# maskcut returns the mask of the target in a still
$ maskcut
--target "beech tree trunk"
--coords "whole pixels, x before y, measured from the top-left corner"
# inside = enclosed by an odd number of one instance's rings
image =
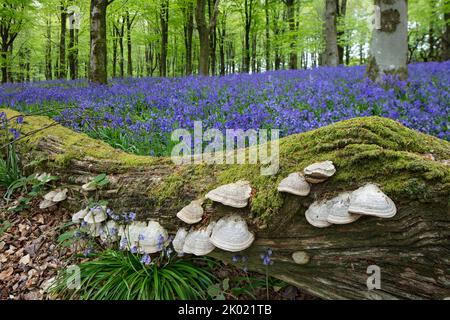
[[[106,29],[107,28],[106,21],[106,15],[107,7],[113,0],[91,0],[90,11],[90,53],[89,76],[89,81],[93,83],[103,84],[107,84],[107,52]]]
[[[66,26],[67,14],[66,9],[63,3],[61,1],[60,8],[60,33],[59,54],[59,67],[58,78],[61,79],[65,79],[66,77],[66,40],[65,42],[66,36]]]
[[[125,23],[126,21],[127,31],[127,73],[129,77],[133,77],[133,72],[132,53],[132,46],[131,33],[133,24],[136,17],[136,15],[132,16],[131,18],[130,15],[128,11],[126,11],[125,18],[126,16]]]
[[[314,295],[327,299],[442,299],[450,296],[450,213],[449,209],[450,187],[450,169],[444,160],[450,159],[450,143],[410,130],[391,120],[375,117],[368,117],[349,120],[303,134],[286,137],[280,140],[280,171],[274,176],[261,177],[259,165],[195,165],[175,166],[170,159],[135,156],[113,149],[104,143],[59,126],[39,132],[30,140],[22,139],[18,147],[26,164],[34,163],[33,172],[48,172],[59,177],[58,187],[69,187],[69,197],[64,206],[75,213],[86,205],[87,194],[81,195],[80,186],[101,173],[107,173],[110,182],[104,189],[96,192],[96,197],[108,201],[108,207],[118,212],[136,212],[139,221],[155,219],[172,233],[184,224],[175,216],[177,212],[191,201],[203,196],[217,186],[243,179],[249,180],[254,190],[250,205],[243,209],[235,209],[206,201],[203,225],[226,214],[235,213],[243,215],[257,239],[250,248],[239,254],[248,257],[247,268],[266,273],[266,267],[262,265],[260,255],[268,248],[272,248],[274,264],[268,268],[269,274],[301,288]],[[316,228],[308,224],[304,216],[305,210],[317,199],[330,198],[340,192],[354,190],[368,182],[376,183],[397,204],[397,214],[391,220],[365,216],[349,225],[336,225],[326,228]],[[300,171],[309,164],[322,160],[333,160],[337,170],[336,174],[324,183],[313,185],[309,196],[303,197],[277,193],[278,182],[292,172]],[[22,130],[23,134],[52,123],[46,117],[26,117]],[[367,283],[371,284],[374,275],[369,271],[379,267],[380,289],[369,290]],[[234,254],[215,249],[211,255],[230,263]],[[10,110],[1,110],[10,116],[18,114]]]
[[[269,0],[265,0],[264,8],[265,12],[265,42],[265,68],[268,72],[272,69],[270,55],[271,46],[270,43],[270,25],[269,4]]]
[[[298,60],[297,47],[296,43],[297,41],[297,37],[295,34],[297,30],[295,20],[295,0],[284,0],[285,3],[287,7],[287,19],[289,26],[289,30],[290,34],[289,36],[290,42],[289,65],[289,69],[297,69],[298,67]]]
[[[51,33],[52,35],[51,28],[51,20],[49,17],[46,21],[46,29],[47,33],[46,49],[45,62],[46,70],[45,72],[46,80],[52,80],[53,76],[52,63],[52,46]]]
[[[337,41],[337,0],[326,0],[326,18],[325,16],[326,24],[325,33],[326,37],[326,41],[325,60],[324,62],[326,66],[337,66],[339,63],[339,57]]]
[[[186,8],[183,8],[184,18],[185,19],[184,24],[184,39],[185,43],[186,65],[186,70],[185,68],[186,75],[191,75],[193,70],[192,65],[192,43],[193,39],[194,19],[194,5],[193,1],[189,1],[186,5]]]
[[[442,44],[442,60],[445,61],[450,60],[450,12],[446,12],[444,15],[444,20],[446,21],[443,35]]]
[[[377,82],[382,82],[385,75],[393,75],[402,80],[407,79],[408,75],[407,63],[408,49],[408,31],[407,27],[408,21],[408,9],[406,0],[392,0],[388,1],[380,0],[375,0],[375,5],[378,12],[376,15],[374,29],[372,33],[371,52],[370,60],[367,69],[368,77]]]
[[[345,25],[344,24],[343,20],[345,19],[347,8],[347,0],[338,0],[336,1],[337,7],[337,16],[339,20],[340,20],[338,24],[340,28],[338,28],[337,33],[337,41],[339,60],[339,64],[342,65],[344,64],[344,53],[349,53],[349,47],[344,45],[339,42],[343,42],[344,32],[341,28]],[[348,66],[348,64],[349,58],[347,55],[345,61]],[[346,51],[344,50],[347,49]]]
[[[169,0],[162,0],[161,5],[160,14],[161,36],[161,40],[160,63],[160,76],[166,77],[167,73],[167,59],[168,37],[168,33],[169,11]]]

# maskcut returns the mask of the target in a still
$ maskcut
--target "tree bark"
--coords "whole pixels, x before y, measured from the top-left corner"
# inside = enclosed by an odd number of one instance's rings
[[[346,15],[347,7],[347,0],[338,0],[336,1],[337,7],[337,16],[339,20],[337,34],[337,41],[339,60],[339,64],[342,65],[344,64],[344,53],[349,51],[345,51],[346,46],[342,44],[345,33],[344,34],[343,28],[345,25],[344,20]],[[348,60],[350,60],[346,57],[346,63],[348,66]],[[348,45],[347,48],[348,50]]]
[[[185,21],[184,22],[184,38],[185,44],[186,66],[186,70],[185,68],[186,75],[191,75],[193,70],[192,65],[192,43],[193,39],[194,19],[194,5],[193,1],[188,1],[185,8],[183,8],[184,17]]]
[[[296,45],[297,39],[296,32],[297,30],[295,20],[295,0],[284,0],[287,7],[287,19],[289,26],[289,32],[290,32],[289,36],[290,42],[289,65],[289,69],[293,70],[298,68],[298,64],[297,43]]]
[[[136,17],[136,15],[134,15],[131,19],[128,11],[126,11],[126,15],[125,13],[126,19],[125,19],[127,30],[127,72],[129,77],[133,77],[133,72],[132,53],[132,47],[131,32],[134,21]]]
[[[61,79],[66,79],[67,74],[66,73],[66,40],[65,42],[66,36],[66,31],[67,15],[66,8],[63,3],[64,2],[61,2],[60,7],[60,31],[59,54],[59,67],[58,78]]]
[[[326,41],[325,60],[324,62],[326,66],[337,66],[339,63],[339,58],[337,40],[337,0],[326,0],[326,15],[325,19],[326,29],[325,27]]]
[[[265,68],[268,72],[272,69],[270,55],[271,46],[270,43],[270,23],[269,4],[269,0],[265,0],[264,8],[265,12],[265,42]]]
[[[161,35],[161,40],[160,63],[160,76],[165,77],[167,76],[167,57],[168,37],[168,33],[169,11],[169,0],[162,0],[161,3],[160,15]]]
[[[197,3],[195,15],[196,22],[199,35],[200,48],[199,61],[199,74],[205,76],[209,75],[209,68],[210,48],[210,30],[216,26],[218,13],[219,13],[218,7],[219,7],[220,0],[214,0],[214,9],[212,15],[210,15],[210,20],[208,24],[206,17],[206,13],[205,8],[206,4],[206,0],[198,0]]]
[[[407,28],[408,20],[408,9],[406,0],[393,0],[389,1],[375,0],[375,5],[380,8],[379,24],[375,26],[372,34],[371,51],[371,55],[367,70],[369,78],[377,82],[382,82],[386,75],[391,75],[396,76],[403,81],[408,78],[407,60],[408,52],[408,32]]]
[[[445,12],[444,17],[445,23],[445,27],[442,39],[442,60],[445,61],[450,60],[450,12]]]
[[[245,0],[244,3],[244,47],[243,68],[243,72],[247,72],[247,74],[250,70],[250,36],[253,19],[253,8],[254,4],[253,0]]]
[[[78,30],[77,26],[72,25],[70,28],[69,35],[69,47],[68,57],[69,65],[70,77],[73,81],[74,80],[78,78]],[[72,12],[69,17],[70,21],[73,21],[75,12]]]
[[[47,33],[46,50],[45,60],[46,70],[45,72],[46,80],[52,80],[53,71],[52,70],[52,43],[51,38],[52,34],[51,29],[51,18],[48,18],[46,22],[47,25],[46,28]]]
[[[107,84],[107,52],[106,17],[107,7],[113,0],[91,0],[90,11],[90,53],[89,76],[89,81],[92,83],[103,84]]]
[[[113,149],[104,143],[59,126],[37,133],[30,140],[22,139],[19,144],[24,163],[38,165],[28,169],[49,172],[59,177],[58,186],[69,188],[69,196],[64,206],[75,213],[86,205],[87,195],[80,195],[80,186],[101,173],[107,173],[110,183],[96,194],[99,199],[108,200],[108,207],[118,212],[136,212],[138,220],[157,220],[173,234],[183,223],[175,217],[177,212],[191,201],[199,198],[217,186],[243,179],[249,180],[254,190],[249,208],[235,209],[206,201],[203,225],[226,214],[237,213],[244,217],[257,238],[251,247],[240,254],[248,257],[248,269],[266,273],[266,267],[262,265],[260,254],[269,247],[273,250],[273,265],[269,267],[269,274],[301,288],[314,295],[327,299],[442,299],[450,295],[450,278],[448,268],[450,261],[450,215],[448,200],[450,196],[450,168],[443,161],[450,158],[450,143],[406,128],[391,120],[375,117],[366,117],[345,121],[307,133],[287,137],[280,140],[280,171],[276,176],[262,177],[259,165],[195,165],[175,166],[170,159],[135,156]],[[395,217],[388,219],[364,217],[349,225],[336,225],[322,229],[310,226],[304,218],[305,211],[316,199],[331,198],[338,192],[354,190],[367,182],[376,183],[396,204],[398,211]],[[324,183],[313,185],[309,196],[303,197],[277,193],[276,188],[282,178],[314,162],[326,159],[332,160],[336,164],[337,173]],[[25,135],[29,132],[53,122],[44,117],[26,117],[21,131]],[[379,266],[381,274],[381,290],[368,290],[367,283],[371,274],[367,273],[369,266]],[[233,254],[216,249],[211,255],[231,263]],[[296,251],[305,258],[294,263],[293,256]],[[434,161],[424,154],[433,151]],[[18,113],[6,110],[8,117]],[[35,159],[43,160],[37,164]]]
[[[226,16],[223,12],[220,22],[221,20],[219,31],[219,48],[220,68],[220,75],[223,75],[222,76],[226,74],[226,69],[225,52],[225,48],[226,28]]]

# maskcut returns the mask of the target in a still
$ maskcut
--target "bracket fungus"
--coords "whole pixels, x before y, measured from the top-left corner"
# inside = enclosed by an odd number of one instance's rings
[[[206,194],[206,198],[219,203],[236,208],[243,208],[248,205],[248,201],[251,195],[252,189],[249,182],[241,180],[234,183],[229,184],[221,186],[211,191]]]
[[[122,239],[126,238],[130,248],[134,246],[141,252],[149,254],[161,251],[164,247],[168,245],[168,233],[158,222],[154,221],[150,221],[147,223],[143,222],[133,223],[129,226],[122,236]]]
[[[194,224],[200,222],[203,216],[203,209],[202,205],[203,201],[201,200],[195,200],[190,203],[190,204],[186,206],[177,213],[177,217],[184,222],[188,224]]]
[[[39,207],[41,209],[46,209],[50,207],[54,206],[58,203],[52,202],[54,201],[44,199],[44,200],[40,202]]]
[[[115,221],[111,220],[108,220],[105,224],[101,226],[100,236],[101,240],[105,241],[109,240],[111,241],[115,241],[117,240],[120,233],[119,231],[122,227],[118,225]]]
[[[52,201],[58,193],[60,191],[56,190],[52,190],[54,191],[51,191],[44,195],[44,200]]]
[[[350,198],[350,205],[348,210],[349,212],[364,215],[374,216],[382,218],[391,218],[396,214],[397,210],[394,202],[375,185],[370,183],[352,192]]]
[[[330,214],[326,217],[328,222],[334,224],[348,224],[353,222],[359,219],[362,215],[350,213],[348,209],[350,205],[350,192],[344,192],[331,199],[326,201],[326,205]]]
[[[329,212],[326,204],[324,201],[318,202],[316,201],[306,210],[305,215],[306,220],[312,225],[319,228],[323,228],[328,227],[332,225],[327,219]]]
[[[107,218],[106,211],[106,207],[104,206],[96,206],[94,207],[89,209],[89,211],[84,218],[84,221],[89,224],[93,224],[100,223],[106,220]]]
[[[197,256],[201,256],[206,255],[213,251],[215,247],[210,240],[210,236],[215,225],[215,222],[211,222],[206,228],[195,230],[191,230],[186,236],[182,251],[187,254],[193,254]]]
[[[67,188],[60,191],[58,191],[52,200],[54,202],[60,202],[66,200],[67,198],[68,189]]]
[[[85,216],[89,213],[89,209],[87,208],[86,208],[79,211],[72,216],[72,222],[77,223],[81,222],[81,220],[83,220]]]
[[[303,175],[303,174],[296,172],[289,174],[286,178],[281,181],[278,187],[278,191],[292,194],[300,196],[307,196],[310,192],[310,186]]]
[[[187,230],[184,228],[179,228],[172,242],[174,250],[178,253],[179,257],[180,256],[184,255],[183,248],[187,234],[188,234]]]
[[[314,163],[306,167],[304,170],[305,179],[309,182],[314,184],[316,183],[320,183],[326,180],[330,177],[334,175],[336,171],[335,167],[332,161],[322,161],[324,162],[320,162]]]
[[[246,223],[244,219],[237,215],[229,215],[219,220],[215,225],[212,231],[210,239],[211,243],[215,246],[223,250],[231,252],[236,252],[244,250],[251,246],[254,240],[254,235],[249,231]]]

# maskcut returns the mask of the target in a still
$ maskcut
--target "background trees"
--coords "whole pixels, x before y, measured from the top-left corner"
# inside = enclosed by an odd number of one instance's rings
[[[373,0],[220,0],[116,0],[111,3],[105,0],[4,0],[0,10],[0,57],[1,77],[3,82],[65,78],[87,78],[91,70],[91,81],[104,82],[108,75],[114,77],[137,76],[177,76],[193,74],[215,75],[237,72],[257,72],[276,69],[310,68],[320,65],[346,65],[365,64],[369,57]],[[445,60],[450,58],[449,0],[409,0],[408,5],[408,39],[407,62]],[[75,13],[81,22],[77,28],[71,26]],[[91,3],[106,12],[91,12]],[[90,60],[92,43],[93,53],[104,52]],[[91,13],[94,19],[93,28],[89,25]]]

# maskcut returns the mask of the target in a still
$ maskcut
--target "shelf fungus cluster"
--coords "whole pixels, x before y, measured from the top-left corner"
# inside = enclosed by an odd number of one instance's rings
[[[348,224],[357,220],[364,215],[374,216],[382,218],[392,218],[396,213],[396,207],[393,201],[380,190],[376,185],[370,183],[352,192],[343,192],[331,199],[316,201],[312,203],[305,213],[306,220],[312,225],[319,228],[323,228],[328,227],[334,224]],[[278,191],[288,193],[299,196],[308,196],[311,189],[311,184],[315,184],[323,182],[330,178],[336,173],[336,169],[332,161],[324,161],[311,164],[304,169],[302,173],[296,172],[290,174],[279,183]]]
[[[174,250],[180,255],[187,254],[193,254],[199,256],[206,255],[213,251],[216,247],[223,250],[231,252],[237,252],[242,251],[250,247],[254,240],[254,234],[249,231],[245,219],[238,215],[232,214],[219,219],[217,222],[213,221],[206,226],[188,231],[184,228],[179,229],[173,241]]]
[[[206,198],[216,202],[222,203],[223,205],[232,207],[237,208],[242,208],[246,207],[251,196],[252,189],[249,182],[241,180],[234,183],[224,185],[217,188],[211,191],[206,194]]]
[[[397,210],[394,202],[375,185],[370,183],[352,192],[344,192],[329,200],[317,201],[312,204],[305,213],[306,220],[313,226],[321,228],[327,227],[333,224],[346,224],[354,222],[364,215],[373,216],[383,218],[391,218],[396,214]]]
[[[173,241],[174,250],[180,255],[187,254],[193,254],[198,256],[210,254],[216,247],[226,251],[235,252],[244,250],[250,246],[254,240],[254,236],[248,229],[245,219],[235,213],[224,217],[217,221],[212,221],[206,226],[196,227],[192,227],[189,231],[185,228],[180,228],[177,232]],[[243,208],[248,206],[252,191],[250,182],[241,180],[234,183],[223,185],[207,193],[205,198],[233,208]],[[177,213],[177,217],[184,222],[188,224],[195,224],[200,222],[203,217],[203,208],[202,206],[204,199],[191,201],[192,202]]]
[[[51,191],[45,195],[39,206],[40,209],[46,209],[50,207],[54,206],[63,201],[67,199],[67,197],[68,189],[62,189],[64,190],[56,189],[58,190]]]
[[[121,244],[127,249],[132,250],[134,247],[138,252],[150,254],[158,252],[164,249],[169,243],[169,238],[168,233],[157,221],[150,221],[148,222],[134,222],[127,226],[125,228],[121,233]]]

